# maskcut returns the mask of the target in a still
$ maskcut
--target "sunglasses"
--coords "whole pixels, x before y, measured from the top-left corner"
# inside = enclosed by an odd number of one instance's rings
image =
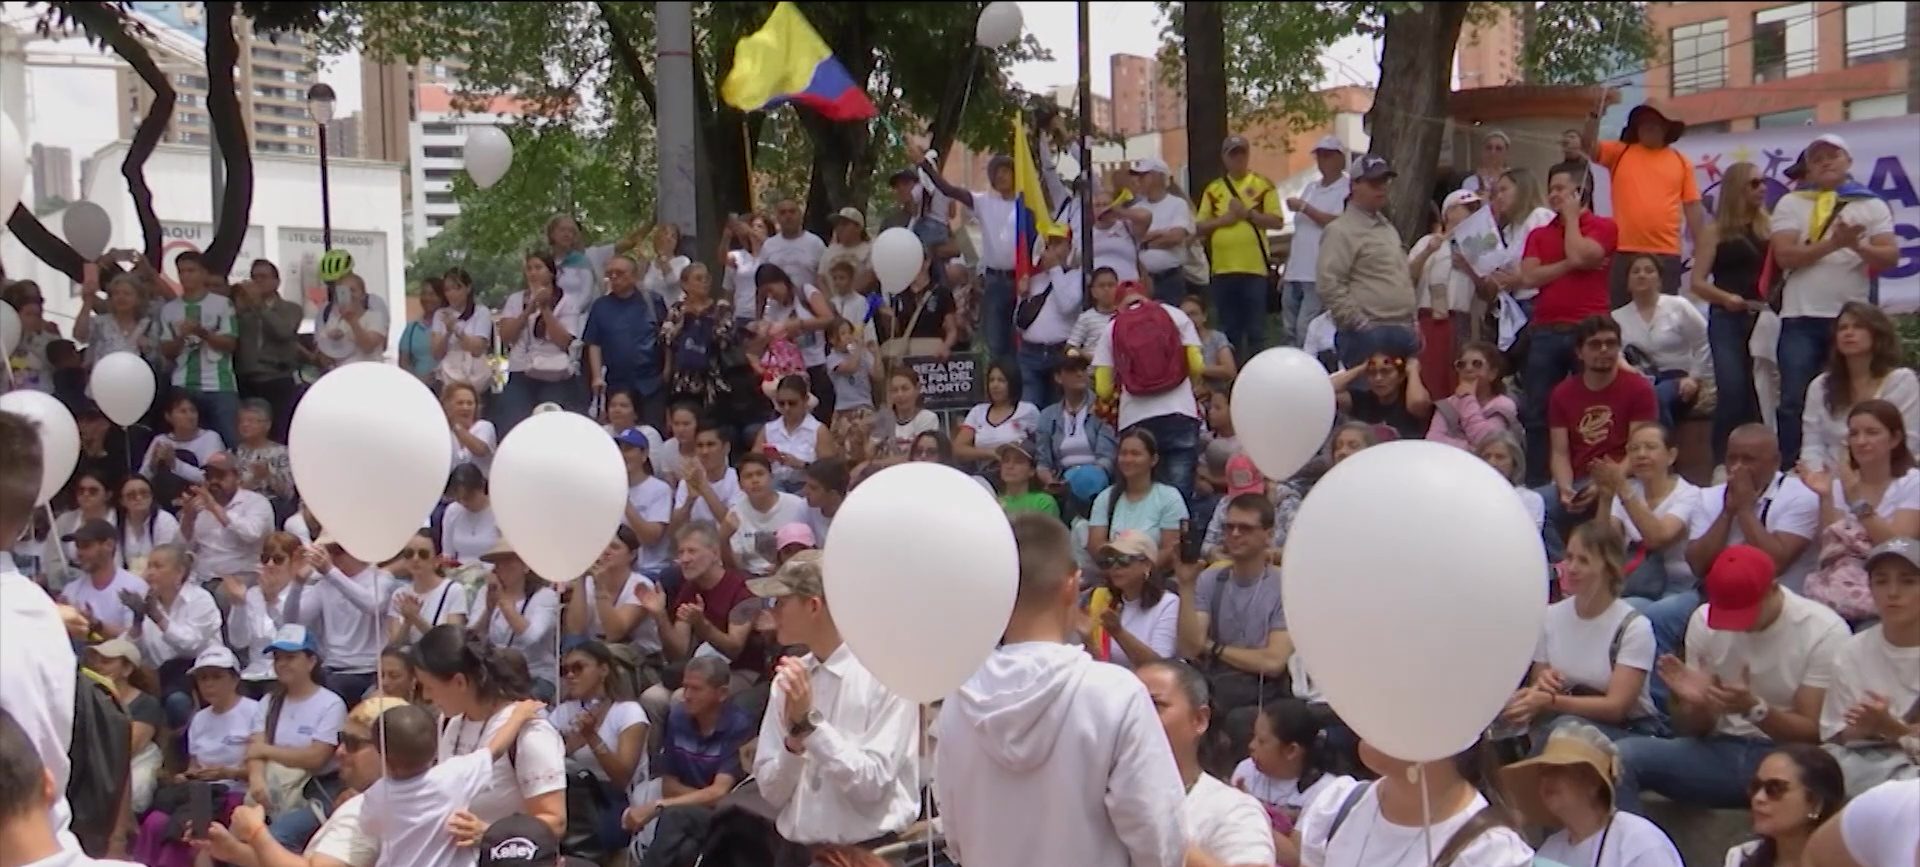
[[[1782,779],[1765,779],[1755,778],[1749,782],[1748,789],[1749,799],[1755,797],[1762,793],[1770,800],[1780,800],[1790,793],[1795,786],[1792,782]]]
[[[1098,559],[1098,565],[1104,569],[1118,569],[1137,562],[1145,562],[1145,558],[1135,557],[1136,556],[1115,554],[1113,555],[1104,555]]]
[[[403,554],[419,560],[428,560],[433,558],[436,554],[430,549],[407,549]]]
[[[290,561],[289,555],[276,553],[263,553],[260,558],[260,563],[264,565],[283,565]]]
[[[1487,365],[1484,359],[1476,358],[1464,358],[1454,361],[1454,367],[1457,370],[1478,370],[1485,369]]]
[[[338,736],[341,748],[348,752],[357,752],[372,745],[372,739],[355,735],[345,732],[340,732]]]

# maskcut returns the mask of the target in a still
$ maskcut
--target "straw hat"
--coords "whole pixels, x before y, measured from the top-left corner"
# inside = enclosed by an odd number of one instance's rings
[[[1508,800],[1528,823],[1544,827],[1557,827],[1561,823],[1546,807],[1539,794],[1539,777],[1548,767],[1587,767],[1602,785],[1608,804],[1614,800],[1614,789],[1621,767],[1618,751],[1610,739],[1593,726],[1569,720],[1553,730],[1540,754],[1532,758],[1501,768],[1500,779]]]

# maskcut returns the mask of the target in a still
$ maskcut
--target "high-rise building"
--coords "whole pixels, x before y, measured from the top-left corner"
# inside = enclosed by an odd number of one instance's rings
[[[1110,57],[1110,68],[1114,119],[1112,131],[1122,137],[1171,128],[1184,126],[1186,122],[1186,99],[1184,89],[1170,82],[1172,70],[1155,58],[1121,53]]]
[[[236,16],[234,30],[239,53],[234,79],[240,110],[255,152],[309,155],[317,154],[317,130],[306,108],[306,90],[315,80],[318,57],[310,37],[293,33],[254,32],[250,20]],[[175,91],[175,108],[162,142],[207,146],[212,140],[212,128],[206,105],[210,86],[204,60],[205,28],[201,3],[135,3],[133,14],[152,30],[167,30],[153,43],[155,59]],[[121,137],[130,139],[152,104],[154,93],[129,67],[116,70],[125,109],[120,115]]]
[[[71,202],[76,200],[74,169],[72,152],[66,147],[51,147],[36,143],[32,145],[30,158],[34,193],[33,209],[38,210],[56,201]]]
[[[1109,97],[1095,93],[1092,97],[1093,106],[1092,119],[1094,128],[1097,133],[1112,133],[1114,126],[1114,109],[1113,102]],[[1052,88],[1050,95],[1055,104],[1070,110],[1078,103],[1078,89],[1076,85],[1062,85]]]
[[[327,149],[329,157],[350,158],[358,158],[363,150],[362,142],[364,119],[364,115],[358,111],[345,117],[333,119],[327,126]]]
[[[421,84],[416,90],[417,118],[412,125],[409,165],[409,244],[423,245],[443,230],[461,211],[453,192],[454,178],[464,170],[464,146],[468,131],[477,126],[509,124],[523,112],[521,105],[509,97],[495,97],[483,106],[456,100],[454,92],[445,84]]]
[[[370,159],[405,162],[411,149],[409,130],[419,111],[417,89],[425,85],[439,85],[451,90],[457,90],[459,78],[467,69],[466,62],[454,59],[424,61],[414,64],[376,61],[363,55],[361,62],[363,155]]]
[[[1485,22],[1465,25],[1457,43],[1456,58],[1459,88],[1464,89],[1505,86],[1522,82],[1521,66],[1524,56],[1522,29],[1519,19],[1503,4],[1493,8]]]

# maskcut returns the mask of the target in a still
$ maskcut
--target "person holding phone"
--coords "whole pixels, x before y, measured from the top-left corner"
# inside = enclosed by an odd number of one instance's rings
[[[1293,649],[1282,603],[1280,570],[1271,563],[1269,544],[1276,518],[1273,504],[1263,493],[1247,493],[1228,501],[1223,530],[1227,564],[1204,570],[1191,544],[1175,570],[1180,589],[1177,649],[1180,656],[1195,661],[1214,689],[1214,704],[1236,753],[1245,752],[1260,702],[1285,694],[1281,676],[1288,671]]]

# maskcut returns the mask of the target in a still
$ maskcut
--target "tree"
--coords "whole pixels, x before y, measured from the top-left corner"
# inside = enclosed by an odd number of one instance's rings
[[[1185,55],[1190,61],[1182,66],[1192,91],[1199,93],[1224,93],[1227,88],[1226,55],[1224,28],[1224,4],[1217,2],[1183,3],[1182,42]],[[1188,178],[1189,192],[1196,197],[1209,181],[1224,174],[1220,148],[1227,134],[1228,106],[1224,99],[1188,99],[1187,105],[1188,151],[1189,159]]]

